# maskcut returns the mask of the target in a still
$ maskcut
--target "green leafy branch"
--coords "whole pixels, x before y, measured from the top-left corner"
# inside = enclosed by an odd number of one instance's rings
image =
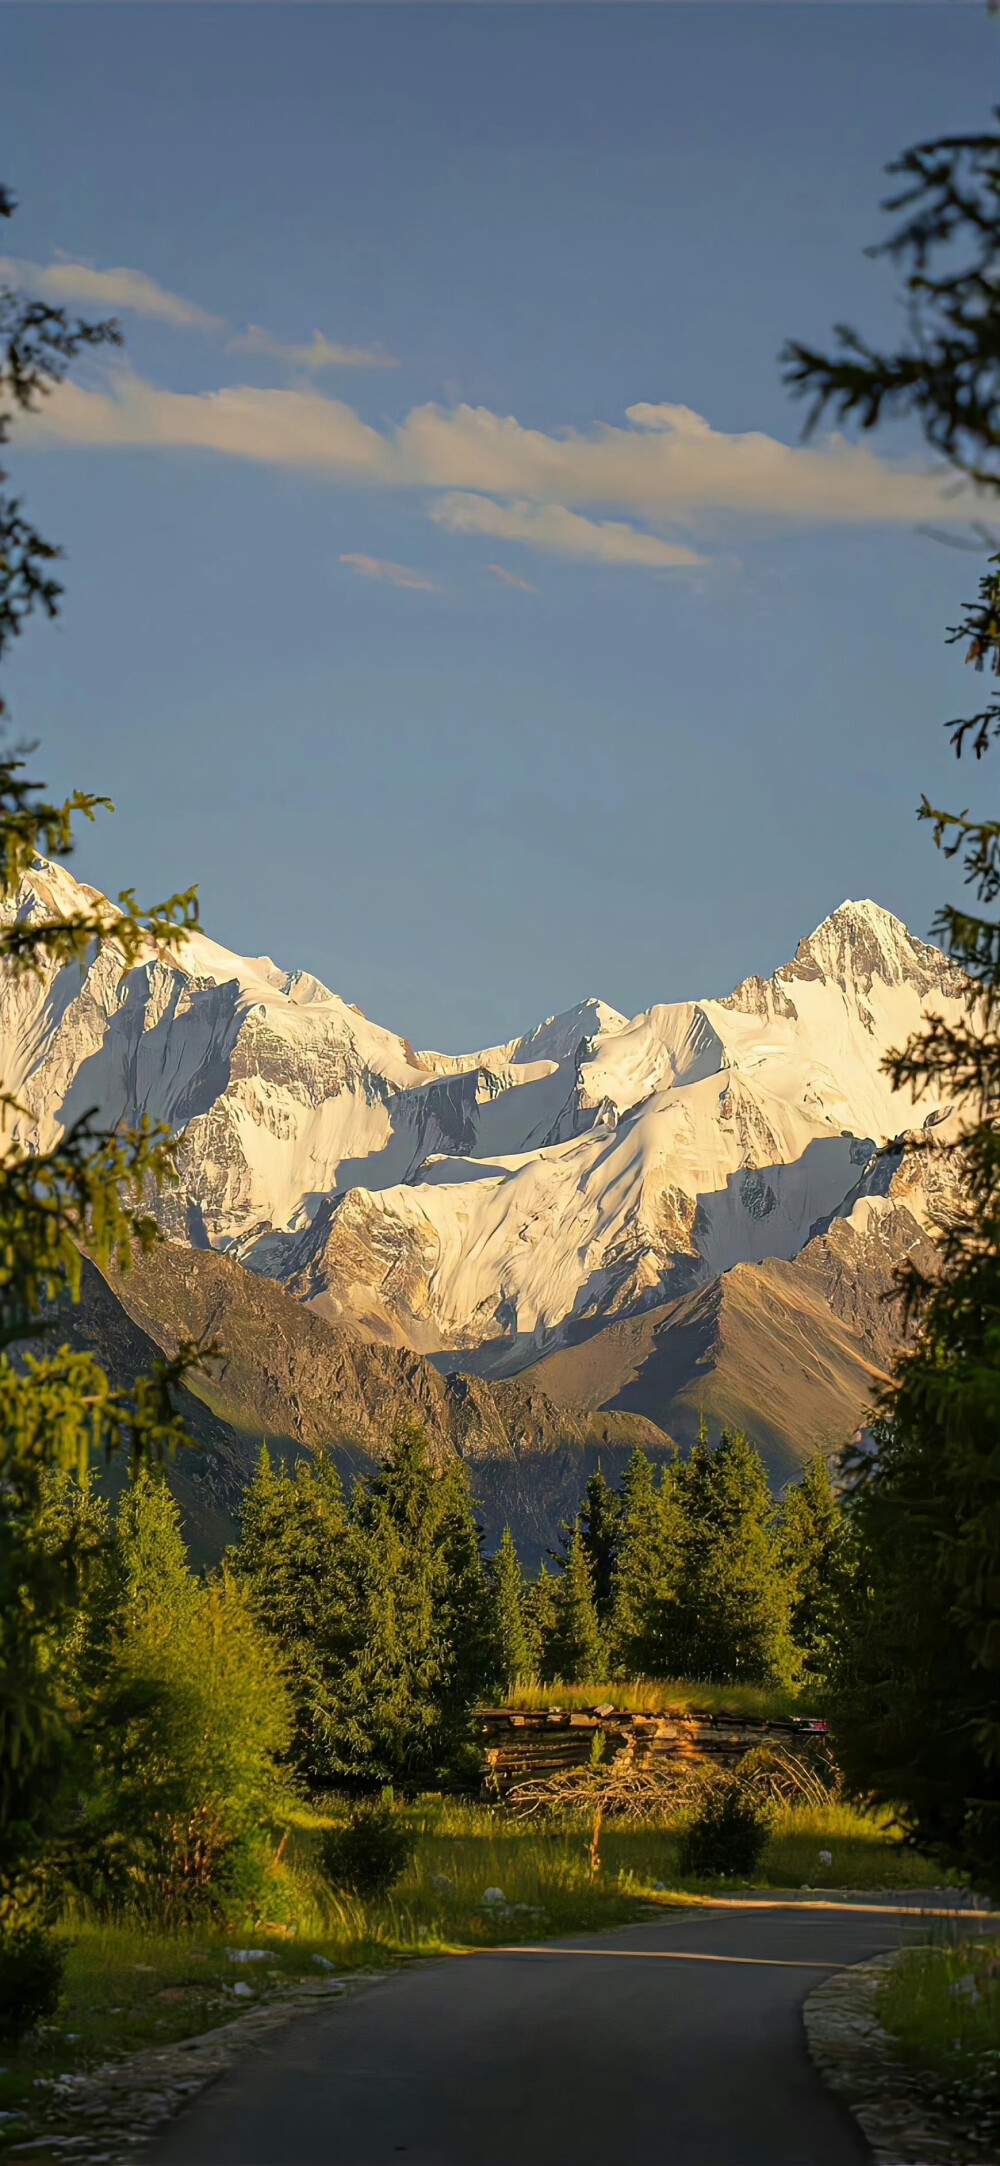
[[[178,1448],[190,1445],[190,1434],[174,1407],[174,1392],[216,1352],[209,1342],[185,1341],[173,1357],[156,1360],[149,1371],[127,1386],[114,1387],[92,1354],[64,1347],[45,1359],[25,1354],[23,1369],[15,1369],[6,1356],[0,1356],[0,1469],[10,1460],[22,1468],[34,1464],[76,1472],[83,1481],[93,1454],[126,1453],[133,1466],[164,1458]]]
[[[108,1131],[95,1127],[92,1113],[77,1120],[53,1149],[43,1154],[11,1155],[0,1162],[0,1348],[31,1335],[46,1324],[46,1311],[63,1296],[79,1299],[83,1246],[101,1266],[113,1263],[124,1274],[130,1267],[134,1243],[146,1254],[159,1236],[156,1223],[144,1206],[151,1184],[158,1189],[176,1182],[176,1142],[167,1129],[144,1120],[136,1130]],[[25,1111],[10,1094],[0,1093],[0,1108],[23,1115]]]

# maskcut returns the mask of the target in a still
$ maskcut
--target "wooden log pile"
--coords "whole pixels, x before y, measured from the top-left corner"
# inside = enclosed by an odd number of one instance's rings
[[[754,1718],[733,1712],[693,1712],[631,1713],[605,1705],[588,1710],[520,1710],[505,1708],[478,1709],[475,1718],[477,1733],[485,1751],[487,1791],[502,1798],[514,1783],[549,1777],[589,1761],[595,1735],[604,1735],[604,1758],[609,1759],[621,1748],[629,1747],[637,1765],[660,1760],[700,1763],[731,1769],[752,1749],[769,1743],[799,1753],[807,1739],[824,1733],[826,1725],[808,1718]]]

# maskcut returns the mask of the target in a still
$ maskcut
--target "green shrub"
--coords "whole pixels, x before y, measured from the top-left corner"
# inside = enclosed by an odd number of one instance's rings
[[[292,1717],[278,1653],[254,1618],[242,1589],[228,1572],[203,1582],[191,1571],[175,1502],[164,1480],[141,1473],[118,1505],[106,1618],[99,1606],[88,1624],[87,1669],[99,1678],[92,1701],[91,1760],[81,1785],[86,1804],[75,1830],[70,1869],[75,1890],[104,1916],[124,1911],[179,1925],[222,1915],[231,1890],[253,1907],[269,1830],[282,1821],[290,1786],[280,1764],[292,1737]]]
[[[767,1804],[731,1775],[719,1773],[707,1778],[700,1806],[682,1836],[679,1859],[681,1875],[702,1878],[747,1877],[754,1872],[768,1841],[772,1819]]]
[[[321,1859],[325,1874],[333,1886],[364,1898],[373,1898],[387,1894],[406,1870],[416,1848],[416,1838],[390,1799],[362,1803],[354,1810],[346,1827],[330,1831],[324,1836],[321,1846]]]
[[[65,1948],[39,1925],[13,1924],[0,1932],[0,2037],[14,2041],[20,2039],[40,2021],[52,2015],[59,2000],[65,1962]]]

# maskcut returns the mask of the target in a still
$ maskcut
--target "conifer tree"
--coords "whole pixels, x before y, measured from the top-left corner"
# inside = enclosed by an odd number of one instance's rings
[[[332,1464],[301,1462],[293,1474],[275,1472],[265,1454],[245,1500],[241,1539],[230,1559],[256,1616],[278,1643],[288,1672],[296,1713],[293,1761],[314,1788],[344,1783],[363,1791],[398,1783],[405,1787],[460,1775],[469,1742],[471,1705],[499,1679],[494,1609],[464,1466],[457,1458],[436,1469],[425,1433],[413,1423],[399,1432],[379,1473],[356,1484],[348,1505]]]
[[[791,1598],[790,1629],[808,1677],[825,1678],[836,1635],[842,1624],[849,1599],[849,1543],[843,1511],[834,1495],[826,1460],[820,1455],[808,1464],[800,1482],[786,1488],[780,1512],[780,1546],[782,1567]]]
[[[844,1629],[839,1646],[835,1739],[839,1758],[857,1787],[893,1804],[916,1839],[941,1859],[1000,1891],[1000,1328],[1000,921],[1000,819],[944,811],[924,798],[919,812],[947,858],[960,858],[970,899],[941,909],[934,928],[966,977],[966,1012],[956,1024],[931,1010],[908,1044],[888,1056],[887,1072],[917,1098],[931,1085],[960,1113],[961,1137],[952,1145],[923,1137],[923,1150],[950,1150],[964,1190],[963,1205],[939,1226],[937,1270],[905,1274],[909,1321],[920,1321],[882,1406],[878,1451],[853,1458],[852,1532],[857,1545],[859,1595],[853,1629]],[[906,330],[898,346],[882,352],[853,330],[838,326],[833,357],[797,343],[786,347],[787,381],[811,398],[810,427],[826,412],[870,430],[892,416],[915,417],[930,448],[979,489],[970,511],[985,558],[979,592],[947,634],[977,671],[1000,675],[1000,562],[983,503],[1000,491],[1000,108],[985,132],[927,140],[904,152],[889,169],[899,185],[884,207],[902,220],[875,251],[902,271]],[[954,751],[982,758],[1000,739],[1000,695],[994,693],[975,711],[946,723]]]
[[[543,1559],[536,1579],[525,1587],[522,1609],[530,1659],[530,1675],[548,1682],[550,1673],[547,1658],[547,1651],[555,1625],[554,1580]]]
[[[580,1527],[585,1550],[591,1567],[598,1618],[603,1628],[610,1614],[613,1573],[622,1517],[622,1494],[608,1483],[599,1465],[587,1482],[580,1514]]]
[[[679,1570],[672,1631],[676,1674],[717,1682],[780,1683],[791,1680],[797,1665],[789,1627],[790,1593],[782,1571],[775,1510],[761,1457],[742,1432],[723,1431],[714,1451],[703,1436],[686,1463],[675,1471],[674,1484],[682,1515]]]
[[[623,1480],[612,1584],[608,1633],[611,1666],[615,1674],[632,1678],[676,1675],[673,1656],[674,1612],[679,1554],[680,1518],[676,1500],[673,1469],[666,1469],[658,1486],[649,1456],[637,1449],[632,1455]]]
[[[94,1357],[62,1348],[15,1366],[8,1349],[54,1328],[56,1304],[79,1297],[82,1243],[99,1262],[129,1267],[133,1241],[147,1248],[157,1235],[146,1205],[150,1186],[173,1178],[172,1140],[147,1124],[134,1132],[102,1132],[88,1116],[73,1123],[50,1151],[24,1147],[32,1116],[0,1082],[5,1143],[0,1172],[0,1596],[0,1926],[30,1899],[34,1867],[48,1838],[72,1739],[53,1650],[78,1597],[87,1560],[78,1524],[68,1525],[65,1543],[55,1550],[41,1531],[50,1469],[85,1470],[93,1454],[122,1450],[138,1462],[186,1439],[173,1411],[171,1389],[198,1356],[189,1346],[125,1390],[114,1389]],[[33,973],[50,986],[61,968],[105,946],[124,975],[140,956],[180,940],[197,917],[192,891],[143,915],[129,890],[117,902],[51,919],[17,908],[18,889],[39,852],[64,858],[72,852],[74,818],[91,818],[110,801],[78,791],[60,804],[28,777],[24,756],[0,746],[0,966],[8,973]],[[6,442],[15,416],[33,409],[83,349],[120,341],[117,324],[79,322],[0,283],[0,446]],[[0,662],[33,613],[56,615],[62,590],[52,568],[60,552],[34,529],[0,471]],[[15,201],[0,187],[0,219],[12,216]],[[0,731],[8,718],[0,698]]]
[[[339,1737],[343,1773],[363,1786],[440,1780],[460,1771],[469,1746],[469,1714],[476,1699],[495,1677],[489,1597],[464,1463],[455,1458],[436,1471],[425,1433],[414,1423],[397,1433],[391,1454],[377,1476],[356,1488],[353,1516],[358,1538],[360,1612],[355,1655],[346,1677]]]
[[[581,1531],[578,1526],[572,1534],[565,1560],[553,1586],[553,1623],[543,1651],[544,1674],[547,1680],[558,1680],[564,1683],[598,1681],[604,1665],[604,1654],[594,1595],[592,1570]]]
[[[255,1616],[280,1647],[296,1717],[289,1755],[294,1766],[314,1789],[330,1788],[341,1772],[337,1739],[344,1674],[357,1648],[359,1599],[357,1545],[337,1469],[326,1457],[298,1463],[293,1474],[284,1465],[275,1470],[265,1446],[261,1453],[257,1475],[245,1492],[241,1506],[241,1538],[228,1557],[232,1571],[244,1587]]]
[[[502,1689],[510,1690],[534,1675],[533,1651],[525,1619],[525,1592],[523,1574],[511,1532],[508,1525],[489,1568],[494,1608],[494,1624],[497,1646],[497,1665]]]

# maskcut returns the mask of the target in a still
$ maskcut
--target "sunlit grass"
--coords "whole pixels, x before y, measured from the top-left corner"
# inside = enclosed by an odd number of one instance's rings
[[[822,1713],[817,1692],[742,1684],[715,1685],[671,1679],[628,1682],[541,1685],[533,1683],[521,1684],[507,1695],[504,1705],[523,1711],[550,1709],[590,1710],[606,1704],[625,1712],[648,1713],[735,1713],[758,1719],[818,1716]]]

